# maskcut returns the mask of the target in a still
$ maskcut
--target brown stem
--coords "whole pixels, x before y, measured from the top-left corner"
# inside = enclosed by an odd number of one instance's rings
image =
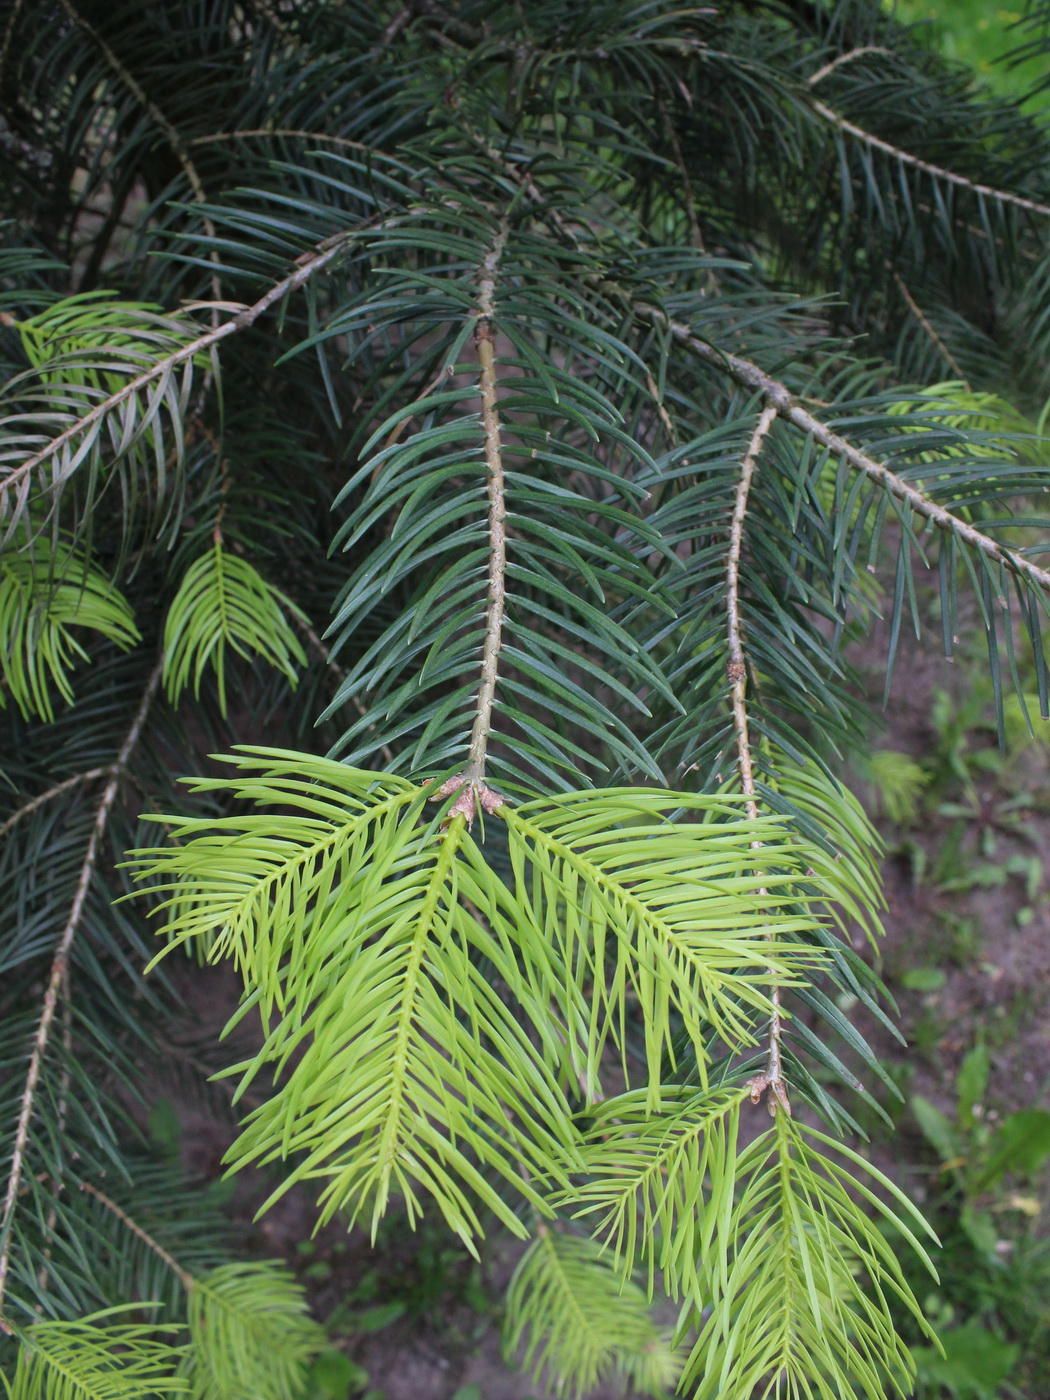
[[[81,920],[96,866],[101,844],[122,778],[140,738],[161,680],[164,660],[161,656],[153,669],[140,704],[110,772],[110,776],[97,811],[68,917],[54,954],[28,1067],[14,1139],[3,1210],[0,1216],[0,1314],[1,1318],[9,1268],[12,1237],[10,1227],[23,1173],[30,1126],[34,1111],[36,1091],[58,1003],[59,993],[65,979],[70,951]]]
[[[750,491],[759,452],[777,416],[776,407],[767,404],[761,414],[744,457],[734,503],[727,560],[727,624],[729,657],[727,667],[740,781],[749,819],[757,820],[758,814],[746,701],[747,667],[743,643],[740,607],[740,567]],[[753,1101],[758,1102],[763,1092],[770,1090],[768,1102],[770,1112],[775,1114],[778,1103],[790,1115],[791,1109],[782,1073],[781,1039],[782,1031],[780,988],[775,983],[769,992],[772,1006],[768,1036],[768,1052],[766,1072],[750,1081]],[[752,850],[761,850],[761,842],[753,841]]]
[[[461,790],[448,816],[464,815],[472,821],[479,796],[485,810],[494,811],[502,802],[484,783],[505,611],[506,553],[506,521],[505,482],[498,404],[494,321],[495,311],[494,298],[499,265],[510,232],[504,218],[491,248],[482,261],[479,278],[475,340],[480,368],[480,393],[489,507],[488,523],[489,545],[487,610],[480,678],[469,750],[469,763],[464,773],[443,787],[442,795]]]
[[[244,138],[271,137],[299,138],[325,142],[361,151],[373,155],[379,154],[373,146],[347,138],[295,128],[255,128],[213,133],[189,139],[187,146],[194,147]]]
[[[71,1081],[71,1063],[73,1035],[70,978],[67,964],[60,990],[62,1006],[62,1041],[65,1059],[60,1080],[57,1110],[57,1137],[61,1140],[64,1135]],[[55,1184],[52,1203],[45,1222],[45,1236],[48,1241],[43,1252],[44,1261],[38,1273],[38,1285],[40,1292],[46,1291],[49,1275],[49,1266],[52,1255],[52,1239],[57,1221],[58,1211],[57,1198],[64,1184],[60,1181]],[[37,1310],[42,1312],[42,1307],[38,1303]]]
[[[478,300],[479,315],[475,332],[475,338],[480,368],[481,414],[483,426],[489,509],[488,601],[480,683],[470,746],[469,780],[479,784],[484,778],[505,612],[506,539],[505,528],[505,481],[502,455],[501,426],[498,408],[494,321],[495,316],[494,297],[498,266],[508,237],[508,229],[505,220],[482,264]]]
[[[398,12],[386,27],[379,42],[381,47],[389,45],[416,14],[416,4],[409,0]]]
[[[891,50],[879,45],[864,45],[839,55],[834,59],[824,65],[807,78],[807,85],[813,87],[842,65],[868,54],[878,54],[890,57],[895,56]]]
[[[172,1255],[167,1251],[141,1226],[110,1198],[100,1190],[86,1181],[79,1182],[80,1190],[94,1197],[119,1219],[124,1226],[144,1242],[176,1275],[187,1292],[191,1291],[195,1283],[194,1277],[177,1263]]]

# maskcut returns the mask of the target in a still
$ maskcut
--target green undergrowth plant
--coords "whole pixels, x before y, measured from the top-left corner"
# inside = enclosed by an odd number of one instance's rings
[[[1041,1227],[1046,1164],[1050,1156],[1050,1113],[1036,1107],[1000,1114],[988,1103],[989,1051],[980,1044],[966,1055],[956,1078],[954,1111],[948,1114],[919,1094],[910,1099],[911,1113],[938,1164],[930,1171],[924,1206],[942,1241],[938,1286],[924,1299],[928,1313],[937,1320],[945,1355],[924,1348],[917,1351],[921,1395],[996,1396],[1021,1386],[1024,1394],[1038,1394],[1050,1375],[1050,1249]]]
[[[878,609],[889,618],[888,675],[918,613],[917,579],[936,577],[946,647],[963,631],[983,637],[999,727],[1011,687],[1049,701],[1043,638],[1050,586],[1037,537],[1047,469],[1039,436],[986,423],[989,396],[1009,387],[1025,410],[1046,398],[1049,179],[1043,130],[933,55],[873,4],[457,3],[49,1],[9,10],[0,44],[9,223],[0,252],[5,363],[0,464],[5,682],[0,1029],[0,1362],[18,1399],[187,1393],[209,1400],[295,1400],[325,1340],[280,1266],[221,1255],[200,1266],[168,1239],[200,1183],[139,1190],[142,1126],[132,1106],[179,1060],[202,1081],[218,1063],[240,1124],[226,1165],[273,1183],[263,1211],[315,1200],[318,1220],[380,1232],[391,1211],[444,1225],[474,1259],[500,1229],[525,1244],[506,1297],[506,1350],[570,1396],[604,1381],[723,1399],[909,1395],[917,1372],[908,1340],[937,1349],[920,1304],[935,1240],[915,1205],[857,1147],[855,1105],[879,1113],[873,1085],[894,1082],[843,1007],[894,1028],[868,956],[881,934],[880,840],[838,773],[864,733],[864,699],[846,649]],[[175,1029],[224,961],[244,986],[223,1050],[183,1056]],[[132,1279],[92,1244],[104,1229],[151,1262]],[[945,410],[945,373],[986,398]],[[659,1290],[678,1312],[667,1328],[649,1311]]]

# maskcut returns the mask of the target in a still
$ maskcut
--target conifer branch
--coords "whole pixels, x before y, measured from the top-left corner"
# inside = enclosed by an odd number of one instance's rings
[[[1050,571],[1040,568],[1020,554],[1002,546],[834,432],[796,401],[786,386],[751,361],[719,349],[696,335],[690,326],[674,320],[656,306],[631,298],[632,308],[654,324],[665,328],[694,354],[733,379],[743,387],[760,393],[777,414],[811,436],[815,441],[873,479],[918,514],[949,533],[953,533],[991,559],[1050,593]],[[516,181],[537,204],[543,201],[542,191],[532,176],[522,172],[487,145],[484,150],[499,162],[504,172]],[[576,240],[568,223],[556,208],[544,211],[554,229],[575,244]]]
[[[62,1044],[66,1058],[60,1080],[56,1115],[57,1137],[61,1140],[65,1130],[72,1077],[71,1070],[71,1058],[73,1046],[73,1027],[69,970],[67,964],[60,989],[62,1008]],[[38,1275],[38,1286],[41,1292],[46,1289],[52,1253],[52,1239],[58,1216],[58,1197],[62,1189],[62,1181],[56,1183],[54,1197],[48,1211],[44,1232],[47,1243],[43,1252],[44,1260]]]
[[[297,128],[249,128],[208,134],[190,139],[186,144],[191,147],[196,147],[239,139],[262,138],[296,138],[327,143],[360,151],[369,155],[376,155],[376,147],[349,138]]]
[[[903,164],[978,195],[986,196],[1000,203],[1006,203],[1037,214],[1050,216],[1050,206],[1014,193],[980,183],[924,160],[888,142],[841,116],[830,107],[813,97],[809,103],[815,112],[838,129],[855,137],[874,149],[880,150]]]
[[[842,65],[869,54],[877,54],[893,58],[893,52],[884,46],[876,45],[863,45],[838,56],[818,69],[806,79],[807,85],[813,87]]]
[[[745,524],[751,487],[759,453],[777,415],[776,407],[768,404],[762,411],[744,457],[734,502],[727,562],[727,618],[729,659],[727,664],[739,774],[748,817],[756,821],[759,815],[756,796],[746,700],[747,666],[743,644],[740,608],[740,570]],[[774,983],[769,991],[772,1008],[768,1038],[768,1059],[765,1073],[750,1081],[752,1102],[758,1103],[763,1092],[770,1089],[769,1110],[774,1114],[778,1102],[789,1115],[791,1110],[782,1074],[781,1047],[782,1030],[780,988]],[[751,850],[761,850],[761,842],[751,842]],[[763,897],[767,892],[762,888],[758,894]]]
[[[36,1093],[62,986],[66,977],[70,950],[79,927],[95,871],[101,844],[121,782],[140,739],[162,677],[163,661],[162,656],[154,666],[138,709],[110,771],[110,777],[97,810],[67,920],[54,953],[23,1091],[14,1140],[0,1227],[0,1320],[2,1315],[10,1257],[12,1219],[21,1183]]]
[[[745,388],[759,392],[780,417],[812,436],[814,441],[881,485],[893,496],[910,507],[916,514],[958,538],[1013,573],[1050,593],[1050,572],[1032,563],[1020,553],[1003,546],[943,506],[837,434],[800,404],[784,384],[766,373],[753,362],[718,349],[696,335],[689,326],[671,319],[662,310],[647,303],[633,302],[635,309],[654,323],[670,330],[671,334],[695,355]]]
[[[914,317],[950,368],[964,384],[968,391],[971,387],[964,372],[943,340],[916,301],[895,267],[887,260],[887,267],[891,274],[903,299]]]
[[[385,28],[380,40],[380,46],[384,47],[390,44],[415,15],[416,7],[412,0],[408,0],[401,8]]]
[[[21,485],[35,469],[52,458],[68,443],[145,388],[230,336],[251,326],[261,315],[287,295],[296,290],[338,255],[352,235],[348,233],[326,241],[301,261],[295,270],[270,287],[258,301],[238,312],[231,320],[213,328],[160,360],[109,396],[22,463],[0,482],[0,510],[7,506],[8,493]]]

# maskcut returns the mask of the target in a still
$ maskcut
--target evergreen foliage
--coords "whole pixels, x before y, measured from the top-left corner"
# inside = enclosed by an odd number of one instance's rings
[[[907,1394],[915,1367],[894,1321],[920,1312],[898,1252],[930,1265],[928,1232],[901,1192],[851,1148],[850,1097],[891,1081],[842,1006],[854,1001],[891,1027],[879,980],[852,937],[879,938],[878,838],[836,774],[863,736],[863,703],[847,647],[879,610],[889,621],[887,684],[906,632],[920,629],[920,579],[935,576],[942,643],[983,632],[1001,730],[1009,703],[1048,716],[1042,444],[987,423],[993,394],[1034,415],[1050,389],[1050,167],[1045,130],[932,53],[869,0],[743,0],[684,10],[666,0],[246,0],[8,0],[0,14],[4,224],[0,240],[0,651],[5,691],[0,869],[0,1365],[17,1400],[191,1393],[203,1400],[292,1400],[322,1334],[279,1266],[238,1262],[186,1223],[210,1218],[203,1194],[153,1164],[127,1103],[176,1054],[164,1031],[180,1013],[171,952],[234,962],[246,989],[234,1021],[254,1047],[228,1071],[253,1098],[228,1163],[281,1170],[271,1201],[302,1183],[347,1224],[436,1210],[473,1250],[497,1226],[529,1240],[508,1295],[507,1348],[572,1395],[615,1373],[640,1390],[723,1398]],[[673,1341],[647,1312],[658,1283],[682,1308]]]

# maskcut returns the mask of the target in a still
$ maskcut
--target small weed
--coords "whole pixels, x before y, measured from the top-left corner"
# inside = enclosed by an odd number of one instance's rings
[[[1050,1243],[1035,1232],[1042,1206],[1032,1186],[1050,1156],[1050,1111],[1028,1109],[1001,1116],[985,1103],[991,1062],[989,1050],[982,1043],[968,1053],[955,1080],[955,1111],[949,1115],[918,1094],[911,1098],[910,1109],[936,1164],[929,1168],[925,1210],[940,1237],[943,1249],[936,1261],[941,1281],[924,1303],[942,1335],[945,1357],[928,1347],[916,1347],[919,1400],[933,1400],[946,1394],[990,1400],[1008,1380],[1050,1382]]]

